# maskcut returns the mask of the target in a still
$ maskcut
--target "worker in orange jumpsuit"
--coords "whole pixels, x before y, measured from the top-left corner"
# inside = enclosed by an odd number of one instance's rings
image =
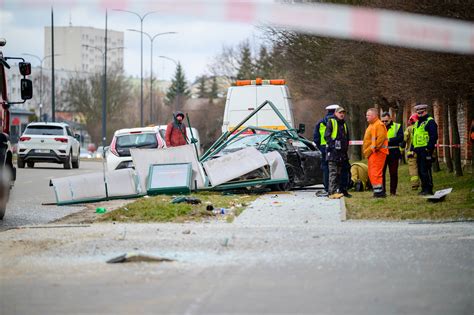
[[[368,170],[369,176],[374,192],[374,198],[384,198],[386,195],[383,189],[383,170],[388,152],[388,145],[387,130],[385,126],[379,118],[378,110],[374,108],[370,108],[366,113],[366,117],[369,124],[364,136],[363,145],[363,154],[368,160]]]

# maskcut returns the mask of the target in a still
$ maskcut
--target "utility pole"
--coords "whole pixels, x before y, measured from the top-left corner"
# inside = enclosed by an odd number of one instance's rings
[[[52,58],[52,90],[51,98],[52,118],[52,122],[55,122],[55,86],[54,65],[54,20],[53,7],[51,7],[51,40],[52,54],[51,52]]]
[[[106,107],[107,101],[107,39],[108,31],[107,26],[108,28],[107,21],[107,10],[106,8],[105,23],[105,34],[104,65],[103,84],[103,88],[102,117],[102,145],[104,149],[106,145],[106,117],[107,111]]]

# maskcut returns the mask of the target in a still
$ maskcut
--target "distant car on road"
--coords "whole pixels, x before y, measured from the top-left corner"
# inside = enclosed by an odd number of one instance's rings
[[[122,129],[115,131],[110,147],[106,151],[106,163],[108,171],[133,167],[133,164],[130,152],[130,148],[164,148],[166,145],[159,132],[159,127],[155,126],[156,127],[148,127],[136,128]]]
[[[44,163],[52,163],[63,164],[65,169],[75,168],[79,168],[80,154],[80,136],[73,134],[68,124],[63,123],[35,122],[28,125],[19,140],[17,164],[18,168],[24,168],[26,164],[29,168],[33,168],[35,164],[39,162]]]

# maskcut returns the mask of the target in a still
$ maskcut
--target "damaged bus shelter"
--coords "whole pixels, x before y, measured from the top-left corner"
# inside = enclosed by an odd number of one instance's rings
[[[265,101],[234,128],[226,132],[199,158],[193,144],[161,149],[130,149],[134,168],[105,172],[64,177],[51,180],[51,184],[54,188],[57,204],[66,204],[105,200],[115,198],[138,197],[147,194],[172,193],[187,193],[200,190],[224,190],[251,187],[259,187],[273,185],[286,185],[296,174],[288,174],[286,162],[279,151],[275,149],[275,145],[285,145],[285,142],[310,142],[299,136],[297,131],[291,127],[271,101]],[[244,125],[265,106],[270,107],[286,126],[287,130],[274,130]],[[262,141],[254,146],[245,147],[234,151],[226,149],[229,145],[242,138],[247,137],[247,133],[262,135]]]

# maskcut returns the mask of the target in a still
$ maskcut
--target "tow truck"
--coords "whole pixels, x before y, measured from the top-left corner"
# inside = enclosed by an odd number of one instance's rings
[[[10,109],[11,105],[25,103],[25,101],[32,98],[33,91],[32,86],[32,81],[26,78],[31,72],[31,64],[27,62],[21,57],[5,57],[2,52],[3,48],[6,44],[6,40],[0,37],[0,121],[1,125],[0,138],[0,221],[4,217],[11,190],[16,179],[16,169],[13,165],[13,155],[12,146],[10,140]],[[8,95],[6,71],[12,70],[7,60],[19,60],[18,65],[20,74],[24,77],[20,80],[21,101],[11,101]]]

